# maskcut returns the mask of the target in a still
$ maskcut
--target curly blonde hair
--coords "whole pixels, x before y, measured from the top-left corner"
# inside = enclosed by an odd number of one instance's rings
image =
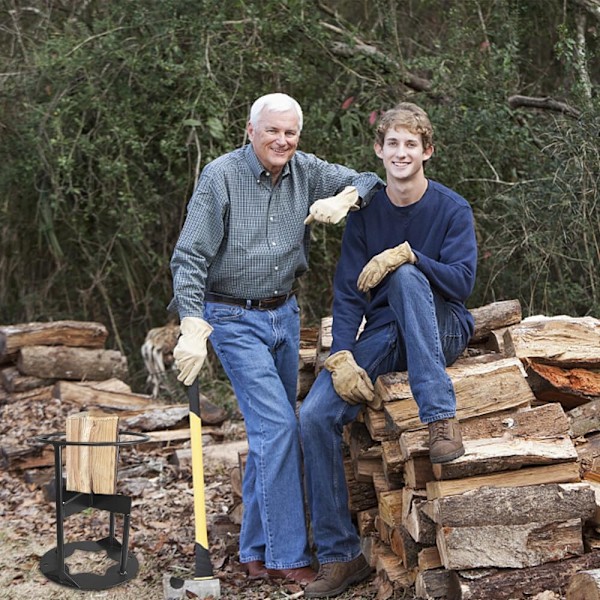
[[[421,135],[423,146],[425,150],[433,145],[433,127],[427,114],[424,110],[415,104],[410,102],[401,102],[392,109],[385,112],[380,119],[376,129],[376,143],[383,146],[386,133],[391,129],[396,129],[402,127],[407,129],[412,133]]]

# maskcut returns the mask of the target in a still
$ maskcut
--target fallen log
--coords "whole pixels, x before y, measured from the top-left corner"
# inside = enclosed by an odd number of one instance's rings
[[[113,350],[93,349],[79,347],[75,348],[66,346],[27,346],[20,350],[17,366],[21,374],[47,378],[73,380],[101,380],[113,378],[126,379],[128,374],[127,369],[127,360],[120,352]]]

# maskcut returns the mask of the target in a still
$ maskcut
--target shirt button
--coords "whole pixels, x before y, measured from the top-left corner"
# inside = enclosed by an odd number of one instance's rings
[[[279,267],[277,266],[275,266],[274,269],[276,271],[278,271]]]
[[[278,290],[274,290],[274,295],[277,295],[278,294]]]
[[[271,242],[272,246],[276,246],[276,242],[274,241]]]
[[[271,222],[275,219],[271,216],[269,219]]]

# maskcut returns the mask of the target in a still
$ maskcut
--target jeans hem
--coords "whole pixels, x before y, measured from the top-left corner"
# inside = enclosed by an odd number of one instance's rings
[[[361,556],[362,552],[359,550],[356,554],[350,557],[346,556],[333,557],[329,557],[321,559],[319,559],[319,565],[334,563],[346,563],[351,562]]]
[[[454,412],[448,412],[446,413],[442,413],[439,415],[425,419],[424,418],[422,422],[425,424],[433,423],[433,422],[446,419],[451,419],[455,417],[456,413]]]
[[[270,563],[266,563],[266,568],[269,569],[283,570],[292,569],[296,569],[310,566],[310,561],[299,561],[301,562],[290,563],[292,564]]]

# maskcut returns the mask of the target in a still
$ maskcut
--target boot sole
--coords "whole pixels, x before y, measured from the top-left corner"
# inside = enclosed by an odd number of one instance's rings
[[[465,454],[465,449],[463,445],[462,447],[455,451],[451,453],[444,455],[436,457],[430,457],[430,462],[434,464],[449,462],[458,458]]]
[[[308,592],[304,589],[304,598],[326,598],[338,595],[342,593],[350,586],[364,580],[369,576],[370,576],[373,570],[370,565],[366,565],[365,567],[347,579],[339,586],[335,589],[321,592]]]

